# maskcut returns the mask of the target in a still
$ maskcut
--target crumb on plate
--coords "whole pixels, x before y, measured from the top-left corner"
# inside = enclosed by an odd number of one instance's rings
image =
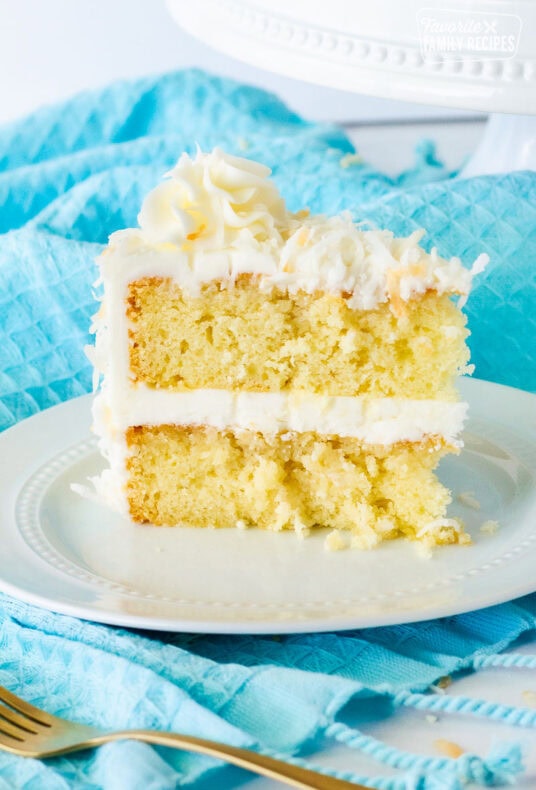
[[[521,695],[524,703],[529,707],[536,708],[536,691],[532,690],[524,690]]]
[[[466,506],[475,510],[480,510],[481,506],[479,502],[474,495],[474,492],[470,491],[460,492],[457,497],[458,501],[462,504]]]
[[[454,742],[443,739],[438,739],[434,741],[434,746],[438,752],[442,753],[446,756],[454,759],[458,758],[464,754],[465,750],[458,744]]]
[[[343,536],[340,530],[335,529],[330,532],[326,537],[324,543],[324,549],[330,552],[334,552],[344,550],[349,547],[349,543],[347,539]]]
[[[493,520],[485,520],[480,527],[480,532],[483,534],[491,535],[495,534],[498,530],[500,525],[497,521]]]

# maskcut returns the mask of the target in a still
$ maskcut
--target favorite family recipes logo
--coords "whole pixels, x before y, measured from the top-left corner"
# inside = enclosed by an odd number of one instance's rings
[[[451,60],[482,59],[506,59],[514,57],[517,52],[522,24],[520,17],[513,14],[498,14],[490,12],[467,11],[442,8],[422,8],[417,15],[422,56],[426,60],[434,60],[447,57]]]

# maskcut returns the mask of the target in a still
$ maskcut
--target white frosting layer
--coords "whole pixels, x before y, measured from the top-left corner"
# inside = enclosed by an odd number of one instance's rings
[[[273,393],[241,392],[207,389],[179,392],[150,389],[144,386],[136,386],[129,390],[116,409],[109,410],[111,427],[118,433],[133,425],[207,425],[218,429],[253,430],[269,434],[289,431],[304,432],[309,431],[321,434],[356,438],[365,443],[387,445],[402,441],[417,442],[430,435],[441,437],[453,444],[462,427],[467,408],[465,403],[430,400],[419,400],[315,395],[304,392]],[[107,396],[105,390],[99,397],[102,401],[98,408],[107,408]]]

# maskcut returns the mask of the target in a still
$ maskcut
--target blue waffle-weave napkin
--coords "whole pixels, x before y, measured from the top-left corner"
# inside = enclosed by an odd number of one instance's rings
[[[403,234],[422,226],[428,231],[427,244],[470,263],[481,251],[492,257],[469,302],[473,359],[480,377],[535,390],[536,386],[535,342],[536,174],[526,173],[463,180],[449,179],[426,150],[419,167],[393,180],[346,156],[354,150],[343,132],[332,126],[306,123],[268,93],[193,71],[113,85],[40,112],[0,129],[0,428],[90,389],[91,371],[82,351],[95,305],[90,287],[96,276],[93,259],[112,231],[135,223],[142,197],[184,150],[217,146],[268,163],[290,207],[333,213],[342,209]],[[349,728],[336,717],[348,699],[387,698],[394,707],[408,705],[427,710],[463,710],[534,728],[536,711],[483,705],[450,695],[440,698],[423,692],[441,676],[461,668],[514,664],[536,667],[536,659],[496,655],[521,634],[536,628],[536,597],[471,614],[415,625],[334,634],[263,637],[149,636],[86,623],[21,604],[0,596],[0,683],[53,712],[90,723],[113,727],[152,727],[187,732],[301,758],[320,736],[338,740],[402,771],[397,778],[353,777],[381,788],[459,789],[466,780],[487,784],[510,780],[520,768],[518,748],[506,747],[485,759],[469,754],[456,761],[405,754]],[[115,743],[93,753],[41,763],[0,754],[0,788],[38,789],[80,787],[128,790],[166,788],[203,781],[211,788],[238,774],[223,773],[214,761],[131,743]]]

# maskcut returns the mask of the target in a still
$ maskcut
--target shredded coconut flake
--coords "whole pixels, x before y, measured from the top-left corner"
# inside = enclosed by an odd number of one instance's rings
[[[71,483],[70,488],[72,492],[86,499],[101,503],[100,497],[97,494],[94,489],[89,486],[77,483]]]
[[[364,160],[360,154],[356,153],[348,153],[343,155],[339,161],[341,168],[346,169],[352,166],[358,165],[362,165]]]
[[[462,504],[466,506],[475,510],[480,510],[481,505],[479,501],[474,497],[474,492],[469,491],[465,492],[461,492],[457,497],[458,501]]]
[[[421,538],[431,534],[438,533],[444,528],[452,528],[459,532],[463,529],[459,519],[453,518],[439,518],[431,521],[419,529],[416,534],[416,538]]]

